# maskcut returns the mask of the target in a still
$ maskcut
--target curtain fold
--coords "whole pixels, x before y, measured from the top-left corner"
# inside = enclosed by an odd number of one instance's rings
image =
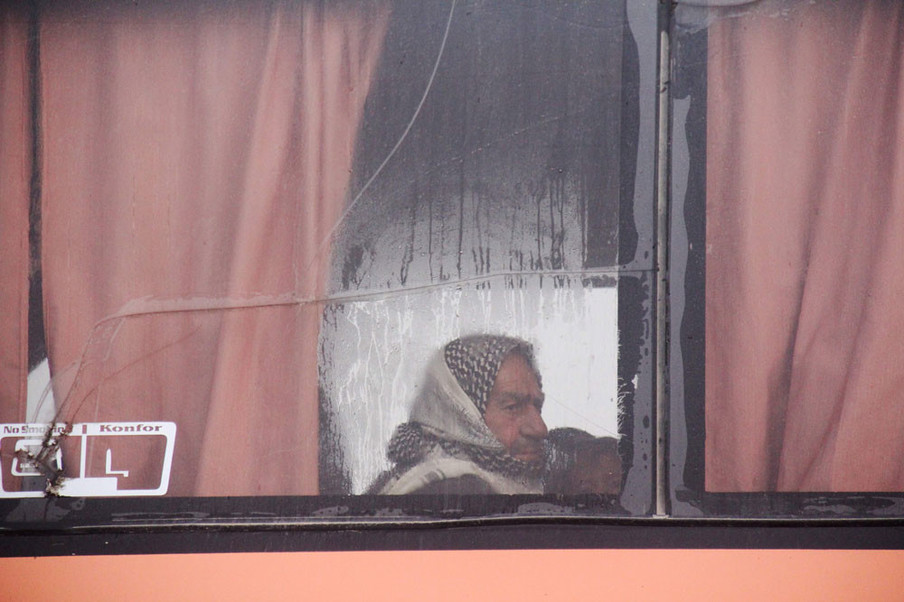
[[[28,370],[27,350],[28,340],[29,242],[29,216],[32,162],[31,106],[28,49],[29,15],[23,3],[15,4],[5,3],[0,6],[0,120],[0,228],[2,248],[0,255],[0,422],[18,422],[24,418],[26,409],[26,381]]]
[[[327,237],[344,205],[358,126],[388,17],[386,4],[292,2],[141,4],[76,2],[44,9],[40,29],[43,152],[42,245],[47,340],[60,421],[174,421],[178,428],[170,489],[172,495],[317,494],[317,343],[329,249]],[[131,466],[130,485],[152,484],[159,470],[159,451],[124,447],[114,452],[118,464]],[[102,470],[105,450],[97,446],[88,451],[88,472]]]
[[[797,3],[779,14],[771,2],[740,16],[715,21],[709,31],[707,158],[706,350],[706,488],[710,491],[904,491],[904,371],[904,172],[904,91],[901,74],[904,57],[904,6],[897,2],[847,0],[840,2]]]

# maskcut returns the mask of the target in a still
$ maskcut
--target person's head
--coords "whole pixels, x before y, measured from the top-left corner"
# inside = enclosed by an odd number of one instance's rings
[[[512,457],[533,464],[541,463],[544,458],[544,441],[547,435],[547,428],[541,415],[544,398],[539,374],[534,365],[532,348],[528,343],[510,337],[479,335],[455,340],[447,345],[445,351],[446,363],[464,391],[480,410],[489,429]]]
[[[622,464],[617,449],[617,439],[610,437],[596,437],[584,431],[574,428],[565,427],[554,429],[548,435],[550,454],[546,488],[546,493],[577,494],[619,494],[621,487]]]

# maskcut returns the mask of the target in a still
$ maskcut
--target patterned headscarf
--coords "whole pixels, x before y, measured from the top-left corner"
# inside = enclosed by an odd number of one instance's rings
[[[447,365],[462,388],[478,409],[481,415],[485,414],[487,401],[502,363],[509,354],[514,352],[524,357],[540,384],[540,376],[534,365],[533,351],[531,345],[519,339],[504,336],[482,335],[474,335],[454,340],[447,344],[444,350],[444,356]]]
[[[471,460],[484,469],[510,476],[538,476],[543,470],[542,463],[530,463],[522,461],[508,454],[483,421],[488,399],[503,361],[513,352],[524,357],[540,383],[540,375],[536,369],[531,345],[523,340],[504,336],[474,335],[454,340],[447,344],[442,353],[445,366],[457,382],[457,388],[464,393],[479,413],[469,418],[474,411],[454,406],[460,401],[453,395],[434,393],[429,401],[419,397],[412,412],[412,421],[399,425],[390,441],[388,457],[397,465],[393,472],[398,474],[420,462],[437,446],[450,455]],[[437,410],[433,404],[446,404],[450,407]]]

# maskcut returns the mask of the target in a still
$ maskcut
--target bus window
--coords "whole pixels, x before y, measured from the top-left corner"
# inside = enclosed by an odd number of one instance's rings
[[[885,2],[760,2],[751,3],[695,2],[678,7],[674,23],[676,72],[673,93],[673,215],[671,269],[679,292],[672,300],[672,499],[676,513],[771,516],[899,515],[904,476],[897,459],[904,447],[904,415],[899,404],[902,314],[898,300],[902,279],[897,260],[902,242],[899,214],[902,201],[900,58],[902,13],[901,5]]]
[[[4,325],[0,457],[2,494],[15,520],[29,522],[50,495],[70,519],[92,524],[107,515],[67,500],[117,498],[104,509],[167,512],[203,497],[205,506],[255,514],[372,516],[378,506],[395,515],[551,512],[642,515],[652,512],[654,459],[652,415],[653,191],[656,7],[597,0],[561,4],[459,0],[451,2],[105,2],[4,6],[3,79],[11,85],[0,123],[4,141],[2,227],[20,243],[2,261]],[[422,479],[421,496],[389,496],[403,479]],[[458,496],[485,494],[464,505]]]

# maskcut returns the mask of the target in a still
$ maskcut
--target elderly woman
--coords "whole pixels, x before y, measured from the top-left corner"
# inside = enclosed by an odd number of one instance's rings
[[[506,336],[476,335],[453,340],[430,363],[425,381],[412,407],[409,421],[397,428],[389,444],[388,456],[395,466],[379,477],[368,492],[378,494],[520,494],[541,493],[547,428],[541,416],[543,401],[540,376],[535,366],[532,347],[524,341]]]

